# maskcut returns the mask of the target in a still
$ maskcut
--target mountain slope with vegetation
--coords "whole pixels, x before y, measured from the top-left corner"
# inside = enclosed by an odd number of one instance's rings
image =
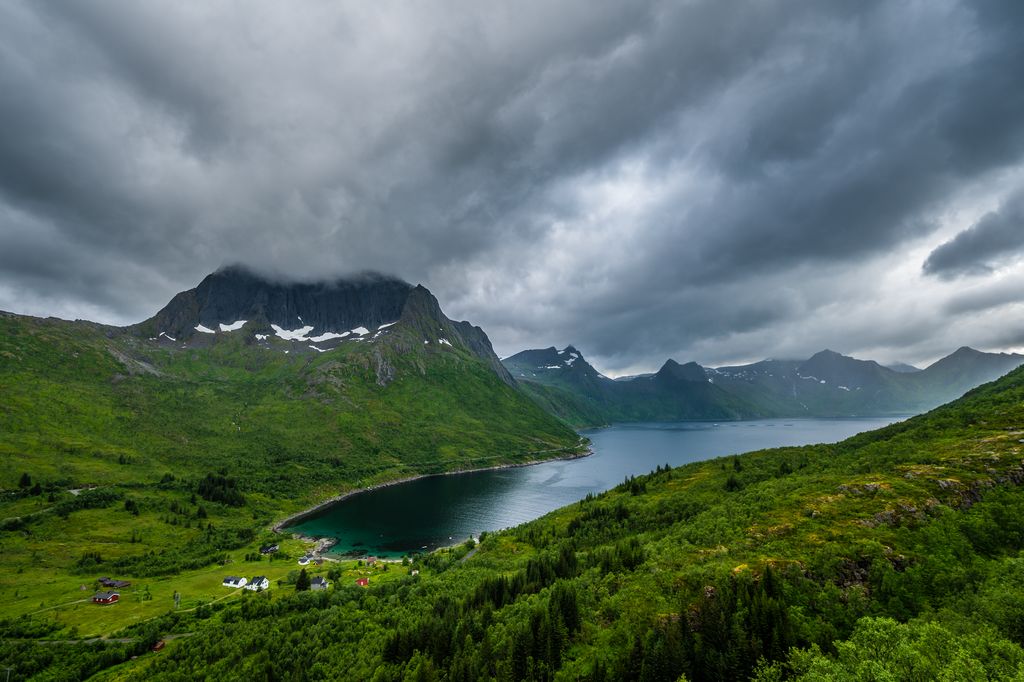
[[[627,381],[616,381],[602,375],[572,345],[560,350],[553,348],[524,351],[502,361],[522,390],[550,413],[576,426],[591,426],[615,422],[699,420],[729,420],[764,416],[757,406],[728,392],[708,381],[704,369],[695,363],[681,365],[669,359],[657,373]]]
[[[195,632],[194,636],[172,642],[165,651],[107,669],[98,679],[341,679],[656,680],[783,679],[965,679],[1024,678],[1024,495],[1024,370],[1019,370],[927,414],[835,444],[768,450],[655,471],[511,530],[488,535],[471,558],[462,547],[417,559],[418,574],[364,589],[347,583],[324,593],[260,594],[191,614],[173,614],[121,634],[144,641],[155,632]],[[24,674],[70,669],[95,673],[128,657],[128,647],[99,660],[96,652],[7,642],[4,655]]]
[[[97,324],[0,314],[0,572],[0,593],[6,617],[41,611],[62,627],[84,626],[90,634],[102,634],[165,609],[148,598],[169,598],[176,590],[168,575],[189,586],[190,575],[255,553],[275,521],[346,491],[412,476],[527,462],[580,454],[580,437],[517,391],[477,327],[447,319],[426,288],[405,286],[398,317],[321,352],[310,341],[265,334],[257,327],[194,333],[190,339],[151,329],[105,327]],[[92,615],[52,607],[79,599],[101,574],[161,583],[136,595],[143,601]],[[202,591],[186,591],[185,604],[194,608],[216,585]]]

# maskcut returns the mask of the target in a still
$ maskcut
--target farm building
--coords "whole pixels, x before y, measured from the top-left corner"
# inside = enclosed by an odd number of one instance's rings
[[[253,591],[261,591],[269,588],[270,584],[269,580],[264,576],[257,576],[252,578],[244,588],[245,589]]]
[[[119,599],[119,593],[115,592],[96,592],[91,601],[96,604],[111,604],[117,602]]]
[[[117,589],[122,589],[128,587],[131,583],[128,581],[113,579],[106,577],[101,577],[97,580],[103,587]]]
[[[269,544],[261,547],[259,551],[262,555],[272,554],[279,551],[279,544]]]
[[[320,576],[316,576],[311,579],[310,586],[310,590],[325,590],[329,588],[330,584],[326,579]]]
[[[229,576],[224,578],[222,585],[226,587],[237,588],[243,587],[247,584],[248,580],[244,577]]]

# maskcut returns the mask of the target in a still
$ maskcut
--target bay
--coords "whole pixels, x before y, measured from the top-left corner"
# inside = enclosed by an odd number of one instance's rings
[[[903,417],[827,419],[772,419],[732,422],[687,422],[624,424],[580,432],[592,440],[593,455],[573,460],[558,460],[530,466],[427,477],[354,495],[321,510],[288,528],[308,536],[336,538],[337,542],[331,551],[338,554],[365,554],[393,557],[453,544],[480,533],[514,526],[621,483],[627,476],[645,474],[662,464],[676,465],[771,447],[837,442],[860,432],[880,428]]]

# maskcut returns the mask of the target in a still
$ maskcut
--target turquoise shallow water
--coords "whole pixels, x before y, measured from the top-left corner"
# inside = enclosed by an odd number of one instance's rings
[[[839,441],[860,432],[875,429],[900,419],[894,418],[780,419],[714,423],[700,422],[627,424],[580,432],[592,440],[594,455],[580,459],[545,463],[532,466],[425,478],[356,495],[330,506],[290,528],[310,536],[338,538],[333,552],[397,556],[450,544],[480,533],[518,525],[585,497],[588,493],[604,491],[620,483],[626,476],[646,473],[663,464],[675,465],[770,447]]]

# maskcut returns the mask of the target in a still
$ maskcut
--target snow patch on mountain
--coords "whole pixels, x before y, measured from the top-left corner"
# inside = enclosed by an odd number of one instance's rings
[[[344,338],[352,333],[347,331],[342,333],[326,332],[317,336],[311,337],[307,340],[317,343],[339,338]]]
[[[271,324],[276,336],[285,340],[307,341],[307,335],[313,330],[313,326],[308,325],[296,330],[286,330],[275,324]]]

